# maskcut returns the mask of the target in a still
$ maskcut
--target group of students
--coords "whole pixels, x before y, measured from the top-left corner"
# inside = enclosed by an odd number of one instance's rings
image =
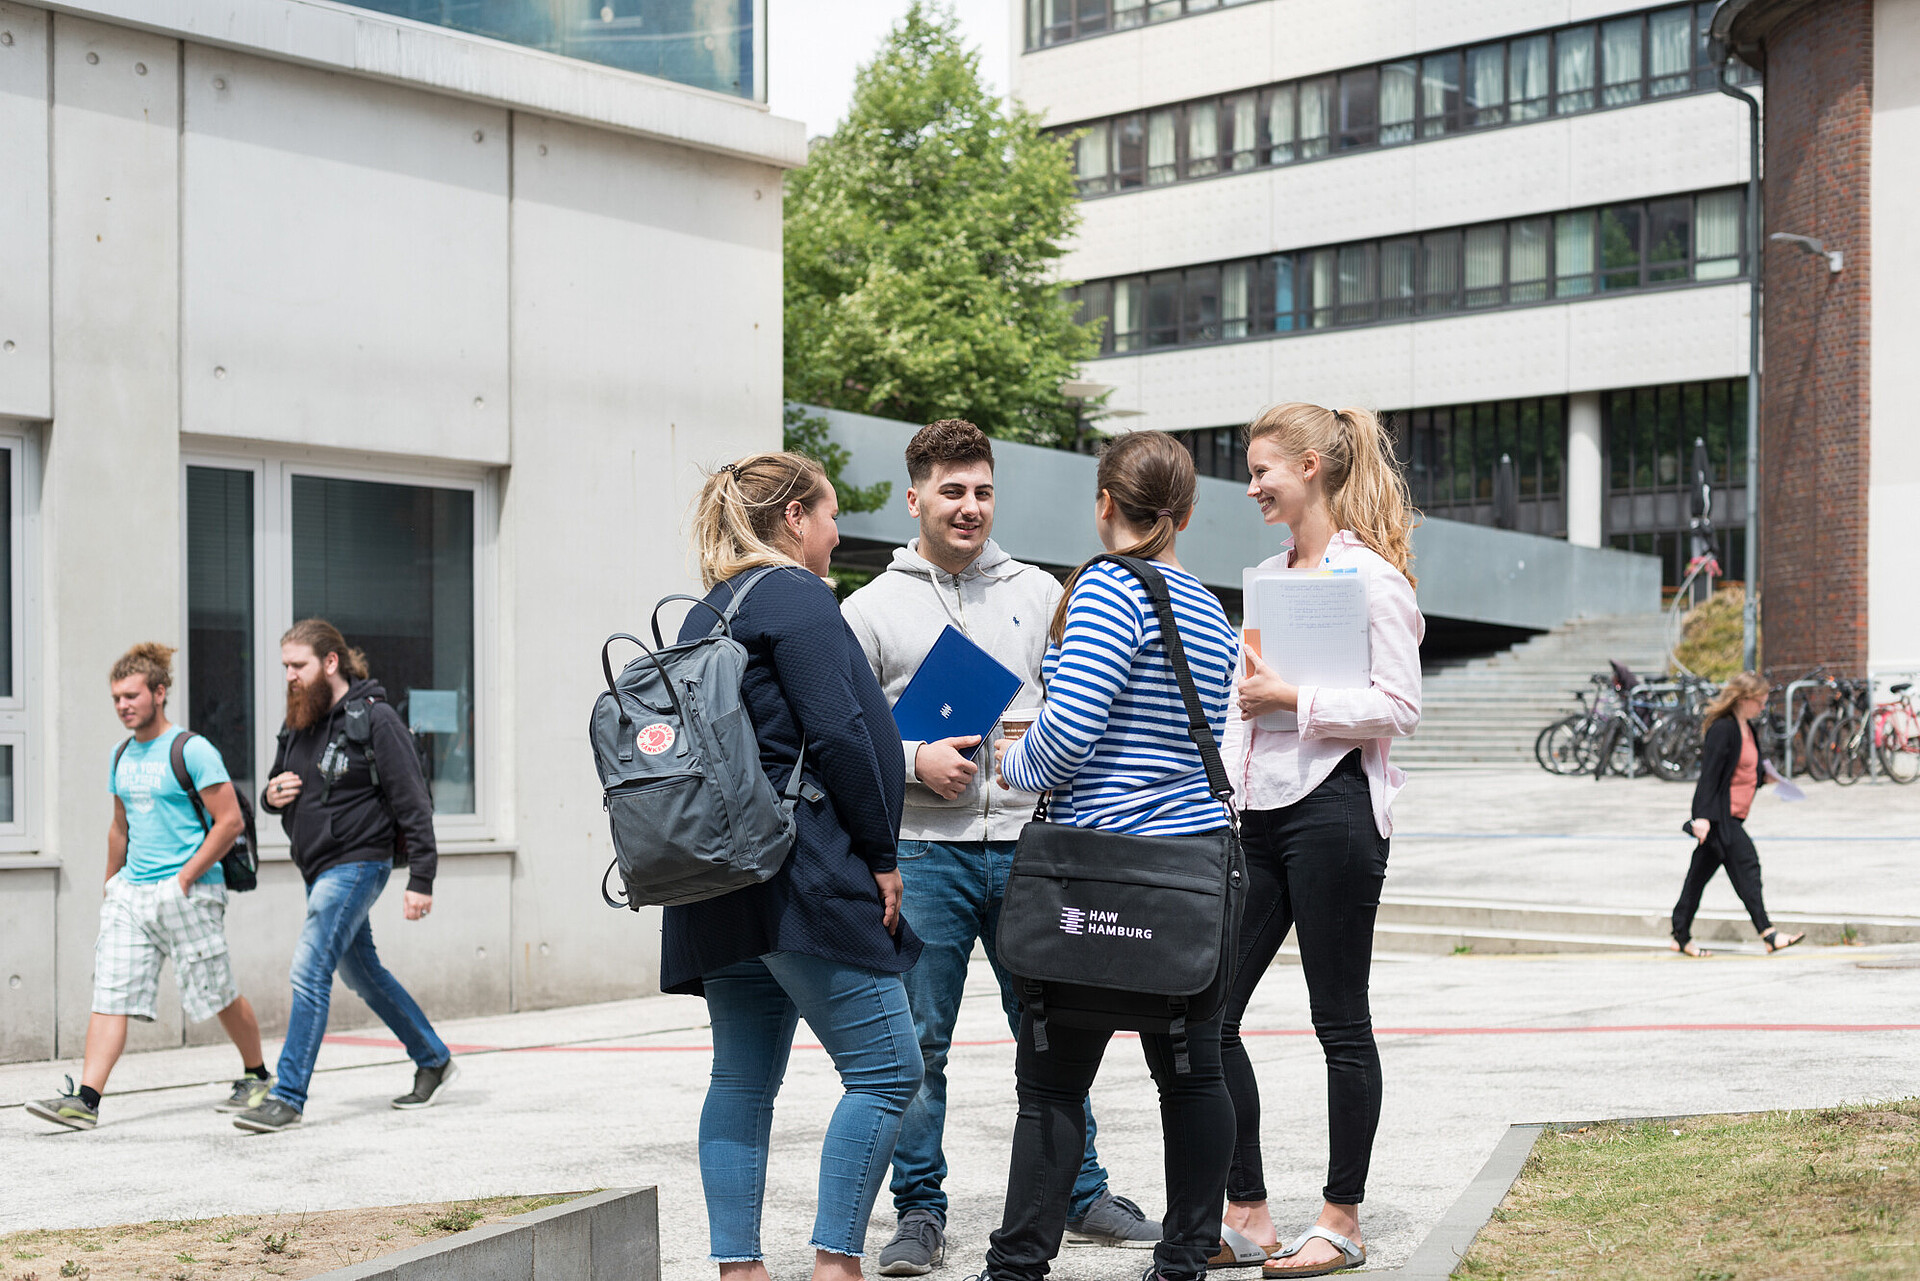
[[[877,1260],[882,1276],[923,1275],[946,1261],[946,1061],[974,943],[984,940],[1017,1045],[1015,1126],[1002,1225],[989,1239],[981,1281],[1039,1281],[1063,1242],[1154,1250],[1142,1281],[1188,1281],[1220,1266],[1260,1264],[1268,1277],[1315,1276],[1358,1266],[1365,1257],[1358,1220],[1383,1091],[1367,1001],[1373,930],[1387,860],[1393,796],[1405,778],[1388,764],[1389,744],[1419,721],[1421,619],[1409,570],[1414,512],[1388,436],[1373,413],[1288,403],[1265,412],[1248,427],[1249,498],[1293,536],[1263,565],[1356,572],[1367,587],[1371,679],[1364,690],[1294,686],[1243,645],[1216,597],[1178,562],[1177,541],[1193,516],[1198,484],[1190,453],[1166,433],[1136,432],[1111,441],[1098,462],[1093,526],[1106,550],[1153,561],[1166,582],[1191,678],[1232,777],[1249,879],[1230,1000],[1210,1022],[1186,1024],[1184,1065],[1166,1034],[1140,1036],[1163,1116],[1167,1212],[1158,1224],[1108,1186],[1089,1091],[1113,1029],[1051,1026],[1040,1040],[992,946],[1021,828],[1045,792],[1053,822],[1118,833],[1163,835],[1217,831],[1235,818],[1211,793],[1146,587],[1112,560],[1090,561],[1066,583],[1010,557],[990,539],[996,494],[991,441],[972,423],[945,419],[920,430],[907,448],[908,505],[921,534],[841,606],[825,581],[837,538],[835,489],[816,462],[790,453],[753,454],[714,471],[698,497],[695,534],[708,602],[724,610],[740,575],[777,565],[740,607],[731,631],[749,654],[742,690],[770,781],[782,787],[799,761],[824,798],[799,807],[797,842],[779,873],[759,886],[664,911],[662,987],[706,997],[714,1035],[712,1080],[699,1122],[699,1151],[714,1261],[724,1281],[764,1281],[762,1223],[772,1112],[798,1018],[804,1017],[833,1060],[844,1090],[825,1132],[813,1237],[815,1281],[859,1277],[870,1213],[889,1169],[899,1227]],[[1285,1247],[1267,1207],[1258,1084],[1239,1026],[1252,995],[1288,932],[1297,933],[1314,1024],[1328,1067],[1330,1162],[1319,1219]],[[902,742],[889,707],[949,623],[1024,678],[1016,704],[1042,707],[1023,735],[996,739],[986,764],[977,737]],[[1267,730],[1252,720],[1274,710],[1296,713],[1297,730]],[[711,622],[690,616],[680,640],[700,636]]]
[[[404,919],[419,920],[431,913],[437,857],[429,789],[408,728],[368,670],[365,657],[323,618],[298,622],[281,639],[288,708],[260,805],[281,819],[306,890],[306,909],[292,958],[289,1024],[275,1074],[265,1067],[257,1016],[235,980],[224,926],[228,892],[222,861],[248,824],[221,753],[211,742],[169,721],[173,648],[151,642],[133,646],[110,670],[110,688],[116,713],[130,735],[114,749],[109,779],[113,808],[81,1082],[68,1078],[61,1095],[27,1103],[29,1113],[72,1130],[92,1130],[98,1123],[102,1094],[127,1041],[129,1020],[155,1020],[162,960],[171,957],[187,1020],[217,1018],[240,1054],[243,1072],[216,1110],[233,1113],[236,1128],[255,1133],[279,1132],[300,1124],[327,1021],[335,973],[393,1030],[415,1065],[413,1087],[390,1102],[401,1110],[429,1107],[458,1072],[450,1052],[410,993],[379,959],[368,915],[396,867],[407,868]]]

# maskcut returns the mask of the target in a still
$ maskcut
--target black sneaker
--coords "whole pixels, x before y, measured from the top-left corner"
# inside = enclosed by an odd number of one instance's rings
[[[262,1103],[235,1116],[233,1124],[239,1129],[260,1133],[272,1133],[287,1130],[299,1125],[302,1120],[302,1112],[281,1100],[269,1095]]]
[[[458,1076],[457,1062],[450,1058],[447,1062],[436,1068],[417,1067],[413,1087],[408,1093],[392,1100],[391,1105],[394,1109],[409,1110],[428,1107],[437,1101],[441,1089]]]
[[[259,1107],[266,1099],[273,1083],[271,1076],[260,1078],[248,1075],[234,1081],[231,1093],[228,1098],[215,1105],[215,1111],[229,1113],[244,1111]]]
[[[96,1126],[98,1119],[97,1109],[86,1104],[78,1093],[71,1076],[67,1076],[65,1089],[62,1095],[56,1098],[29,1102],[24,1105],[27,1112],[58,1125],[73,1129],[90,1130]]]
[[[895,1237],[879,1252],[878,1273],[883,1276],[923,1276],[944,1263],[944,1228],[930,1210],[916,1209],[908,1211],[900,1217]]]
[[[1083,1217],[1068,1220],[1066,1241],[1067,1245],[1150,1249],[1159,1242],[1162,1234],[1160,1224],[1148,1222],[1139,1207],[1132,1201],[1104,1192]]]

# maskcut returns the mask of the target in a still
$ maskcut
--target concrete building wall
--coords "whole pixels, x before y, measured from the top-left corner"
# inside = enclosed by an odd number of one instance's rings
[[[695,584],[683,554],[685,513],[706,465],[778,443],[781,412],[781,171],[800,157],[800,128],[757,107],[634,77],[356,13],[347,43],[325,37],[339,13],[306,6],[319,28],[255,23],[280,1],[170,0],[106,22],[1,1],[0,144],[0,344],[0,434],[20,434],[26,541],[26,765],[18,792],[29,832],[0,846],[0,1060],[80,1052],[111,805],[104,785],[110,752],[123,734],[106,696],[109,665],[134,640],[185,645],[184,463],[253,469],[256,503],[277,513],[295,470],[469,487],[475,496],[477,813],[438,817],[442,854],[433,916],[403,924],[393,888],[373,916],[382,955],[437,1018],[637,995],[655,990],[657,921],[605,909],[594,886],[612,853],[582,728],[600,681],[597,648],[608,632],[640,629],[655,599]],[[304,897],[277,821],[263,814],[261,888],[231,901],[227,929],[239,979],[270,1032],[285,1025],[289,961]],[[292,617],[285,527],[256,514],[256,762],[263,768],[281,712],[275,637]],[[221,1040],[216,1023],[184,1028],[170,974],[155,1024],[134,1029],[134,1047]],[[366,1025],[370,1012],[336,984],[333,1026]],[[186,720],[188,653],[181,652],[170,712]],[[381,25],[419,57],[386,67]],[[407,66],[462,87],[407,85]],[[514,95],[563,109],[529,113]]]
[[[1920,0],[1877,0],[1873,17],[1874,42],[1871,153],[1875,162],[1870,195],[1872,298],[1871,341],[1880,354],[1870,369],[1870,443],[1868,591],[1870,597],[1868,663],[1877,670],[1920,670],[1920,547],[1912,536],[1914,512],[1920,511],[1920,431],[1911,408],[1920,404],[1920,364],[1907,357],[1920,330],[1920,163],[1920,11]]]

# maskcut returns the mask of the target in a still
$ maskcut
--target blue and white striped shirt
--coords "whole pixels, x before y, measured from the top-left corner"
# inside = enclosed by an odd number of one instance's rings
[[[1208,793],[1201,755],[1188,736],[1185,706],[1145,587],[1121,565],[1099,561],[1080,575],[1070,597],[1063,641],[1050,645],[1042,665],[1047,697],[1039,719],[1007,752],[1001,770],[1013,786],[1035,791],[1052,788],[1049,818],[1063,824],[1137,834],[1182,834],[1213,830],[1228,821],[1221,804]],[[1191,574],[1160,562],[1194,684],[1217,742],[1224,735],[1239,639],[1216,598]]]

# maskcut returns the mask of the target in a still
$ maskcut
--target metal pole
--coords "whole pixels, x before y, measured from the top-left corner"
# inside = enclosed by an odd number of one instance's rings
[[[1757,665],[1759,558],[1759,411],[1761,340],[1762,255],[1760,191],[1761,169],[1760,106],[1755,96],[1734,88],[1726,78],[1730,50],[1723,45],[1718,48],[1718,90],[1745,103],[1749,112],[1750,174],[1747,189],[1746,230],[1746,253],[1750,282],[1749,367],[1747,393],[1745,564],[1746,587],[1743,611],[1743,668],[1752,672]]]

